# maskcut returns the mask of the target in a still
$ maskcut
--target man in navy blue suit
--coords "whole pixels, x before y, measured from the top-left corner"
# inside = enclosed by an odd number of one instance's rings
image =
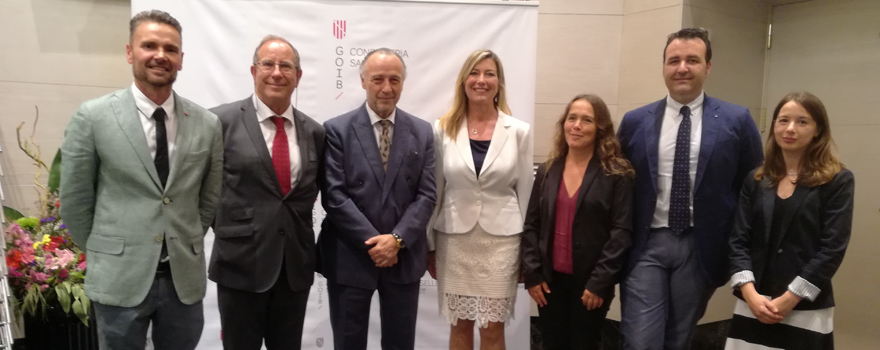
[[[747,173],[759,165],[763,159],[760,135],[747,108],[706,96],[702,86],[710,71],[712,53],[708,33],[700,29],[687,28],[669,35],[663,58],[663,73],[668,92],[668,97],[627,113],[620,125],[618,135],[626,155],[635,169],[633,245],[621,285],[622,320],[621,327],[626,349],[688,349],[696,323],[702,316],[715,289],[727,281],[728,237],[740,188]]]
[[[318,242],[319,260],[318,272],[327,278],[331,321],[336,349],[366,349],[371,298],[375,290],[379,292],[381,323],[381,345],[383,349],[414,349],[420,279],[426,271],[427,259],[426,227],[436,202],[434,171],[435,158],[433,133],[430,124],[396,108],[406,75],[406,68],[401,57],[393,51],[383,48],[372,52],[364,58],[361,68],[361,83],[367,94],[367,102],[360,107],[326,122],[325,181],[322,185],[323,205],[327,213]]]

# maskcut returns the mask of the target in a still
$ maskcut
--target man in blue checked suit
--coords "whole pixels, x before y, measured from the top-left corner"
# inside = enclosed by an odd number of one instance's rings
[[[759,165],[763,159],[760,135],[747,109],[704,95],[703,84],[710,72],[712,52],[708,35],[704,30],[688,28],[669,35],[663,58],[663,73],[669,94],[663,99],[627,113],[621,123],[618,134],[623,150],[635,169],[633,245],[621,285],[622,320],[621,327],[626,349],[688,349],[696,323],[702,317],[713,291],[727,280],[728,237],[740,188],[747,173]]]
[[[427,267],[427,248],[426,227],[436,202],[434,171],[435,158],[433,132],[430,124],[411,115],[396,107],[406,74],[404,62],[395,52],[384,48],[372,52],[364,58],[361,73],[362,85],[367,93],[367,102],[359,108],[325,122],[325,179],[322,185],[322,202],[327,213],[318,242],[318,271],[327,278],[331,321],[336,349],[366,349],[371,298],[375,290],[379,292],[381,322],[381,345],[383,349],[414,349],[415,327],[418,304],[419,282]]]

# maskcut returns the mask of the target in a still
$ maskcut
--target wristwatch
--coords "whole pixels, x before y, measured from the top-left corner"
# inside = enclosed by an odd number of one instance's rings
[[[395,239],[396,240],[398,249],[402,249],[406,248],[406,246],[403,240],[400,236],[395,233],[392,232],[391,234]]]

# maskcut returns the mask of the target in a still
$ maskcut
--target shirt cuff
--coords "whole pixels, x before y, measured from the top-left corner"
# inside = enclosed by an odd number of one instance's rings
[[[802,277],[798,276],[788,285],[788,290],[799,297],[806,299],[812,302],[820,294],[821,290],[817,287]]]
[[[753,272],[749,270],[744,270],[734,274],[731,278],[731,287],[735,289],[738,288],[744,284],[749,283],[755,283],[755,278]]]

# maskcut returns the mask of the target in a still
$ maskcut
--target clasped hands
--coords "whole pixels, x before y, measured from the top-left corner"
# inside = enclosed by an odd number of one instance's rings
[[[547,306],[547,301],[543,293],[551,293],[550,289],[546,282],[541,282],[541,283],[532,287],[528,288],[529,294],[539,307]],[[585,288],[581,299],[584,306],[589,310],[597,309],[602,306],[604,302],[603,298],[599,297]]]
[[[771,300],[756,291],[752,282],[741,285],[740,290],[753,315],[761,322],[767,324],[774,324],[783,320],[802,299],[798,296],[789,291],[787,291],[781,296]]]
[[[396,239],[390,234],[382,234],[370,238],[364,243],[368,246],[373,246],[367,251],[377,267],[389,267],[395,265],[398,261],[397,254],[399,250]]]

